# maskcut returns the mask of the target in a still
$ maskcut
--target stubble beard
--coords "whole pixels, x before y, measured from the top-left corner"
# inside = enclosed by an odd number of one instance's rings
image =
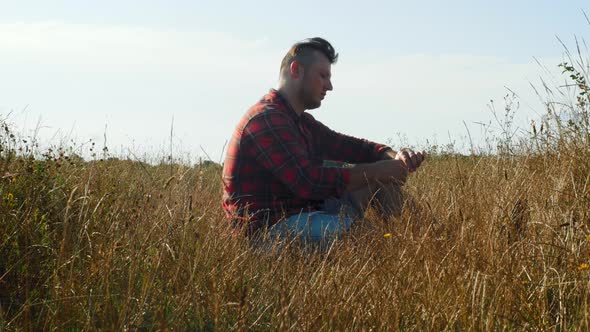
[[[300,97],[303,105],[306,110],[309,110],[319,108],[321,105],[321,100],[314,100],[312,94],[304,85],[301,90]]]

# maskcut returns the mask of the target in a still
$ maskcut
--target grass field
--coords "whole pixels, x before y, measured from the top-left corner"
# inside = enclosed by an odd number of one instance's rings
[[[13,134],[9,126],[2,124],[0,173],[0,330],[307,330],[590,330],[590,150],[587,83],[578,80],[577,98],[569,108],[578,116],[564,122],[555,117],[555,104],[548,103],[545,129],[535,128],[527,138],[494,153],[467,156],[451,153],[434,153],[418,172],[411,176],[405,188],[416,207],[406,208],[400,216],[383,222],[370,210],[364,222],[373,226],[370,230],[361,226],[339,241],[325,254],[302,254],[295,244],[278,253],[259,253],[228,230],[220,207],[221,187],[220,168],[213,164],[188,166],[172,163],[153,164],[110,158],[86,161],[64,150],[38,152],[34,142],[25,142]],[[572,67],[571,74],[586,75]]]

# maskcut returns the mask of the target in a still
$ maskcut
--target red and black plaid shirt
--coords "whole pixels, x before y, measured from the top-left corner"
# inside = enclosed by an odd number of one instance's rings
[[[283,217],[306,211],[319,209],[324,200],[333,197],[339,197],[344,193],[350,177],[350,169],[323,166],[323,160],[329,160],[356,163],[374,162],[380,159],[387,146],[337,133],[316,120],[308,112],[299,116],[277,90],[272,90],[247,111],[238,124],[229,143],[223,169],[223,200],[222,205],[228,217],[237,225],[247,224],[247,232],[251,233],[263,227],[273,225]]]

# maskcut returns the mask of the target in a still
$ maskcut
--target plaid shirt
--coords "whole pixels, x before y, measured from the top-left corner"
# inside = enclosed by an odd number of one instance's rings
[[[245,113],[237,126],[228,145],[223,171],[223,199],[222,206],[233,225],[242,226],[246,222],[248,235],[262,227],[271,226],[284,217],[302,212],[320,209],[324,200],[333,197],[340,197],[344,192],[350,178],[350,170],[345,168],[323,166],[324,160],[358,163],[374,162],[380,159],[387,146],[341,134],[331,130],[306,112],[299,116],[277,90],[273,89]]]

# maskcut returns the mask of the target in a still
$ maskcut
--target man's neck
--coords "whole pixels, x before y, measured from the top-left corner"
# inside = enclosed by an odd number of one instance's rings
[[[296,95],[292,90],[285,87],[279,87],[277,90],[283,98],[285,98],[289,104],[293,109],[299,116],[303,114],[305,110],[304,106],[302,104],[296,96]]]

